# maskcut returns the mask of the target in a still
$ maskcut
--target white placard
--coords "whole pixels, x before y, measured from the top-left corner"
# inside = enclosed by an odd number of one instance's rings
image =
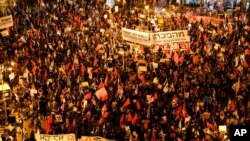
[[[118,12],[119,11],[119,7],[117,6],[115,6],[115,12]]]
[[[220,132],[224,132],[227,133],[227,129],[226,125],[219,125],[219,130]]]
[[[138,72],[147,72],[147,67],[145,66],[139,66],[138,68]]]
[[[1,17],[0,20],[0,29],[8,28],[9,27],[13,26],[13,20],[12,15],[7,15],[9,16]]]

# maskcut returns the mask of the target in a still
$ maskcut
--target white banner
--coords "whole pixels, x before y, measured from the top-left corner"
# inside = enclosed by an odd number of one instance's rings
[[[13,26],[13,22],[12,15],[8,15],[10,16],[1,17],[0,20],[0,29],[2,29]]]
[[[125,40],[131,42],[140,44],[144,45],[149,46],[151,45],[150,38],[150,37],[149,33],[137,31],[136,30],[132,30],[124,28],[122,28],[122,36],[123,40]]]
[[[56,135],[40,134],[35,134],[36,141],[76,141],[75,134],[60,134]],[[97,136],[82,136],[80,140],[79,138],[78,141],[113,141],[115,140],[111,140],[107,139]]]
[[[152,33],[150,39],[151,37],[152,44],[162,44],[175,43],[190,42],[190,36],[188,34],[188,30],[179,30],[177,31],[172,31],[162,32]]]
[[[75,136],[75,134],[60,134],[56,135],[40,134],[35,134],[36,141],[76,141]]]
[[[82,136],[80,141],[113,141],[115,140],[111,140],[107,139],[97,136]]]
[[[152,33],[142,32],[134,30],[123,28],[122,31],[122,39],[130,42],[137,43],[143,45],[149,46],[154,45],[168,45],[172,46],[178,44],[183,44],[190,43],[190,37],[188,34],[188,30],[180,30],[174,31],[160,32]],[[181,48],[183,48],[182,46]]]

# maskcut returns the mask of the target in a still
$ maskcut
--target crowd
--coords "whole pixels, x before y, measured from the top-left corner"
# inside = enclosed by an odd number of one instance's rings
[[[249,101],[250,67],[250,44],[249,20],[240,14],[236,14],[231,18],[225,18],[224,22],[214,24],[210,22],[206,23],[202,20],[190,23],[189,19],[181,15],[178,19],[173,16],[166,18],[162,26],[157,26],[147,19],[154,18],[149,12],[144,20],[139,17],[145,10],[139,8],[129,11],[126,5],[121,4],[118,12],[108,8],[101,1],[63,0],[45,0],[38,3],[27,3],[27,1],[20,1],[15,7],[8,9],[9,14],[13,14],[14,26],[9,29],[9,36],[2,38],[7,48],[3,53],[4,60],[15,61],[15,78],[11,80],[6,76],[5,81],[10,84],[18,110],[28,119],[33,121],[33,130],[31,140],[34,139],[34,133],[59,134],[75,133],[76,137],[87,136],[101,136],[109,139],[120,140],[152,141],[161,140],[223,140],[225,132],[219,132],[219,125],[247,124],[247,102]],[[125,44],[121,36],[121,27],[139,30],[145,28],[149,31],[156,31],[188,30],[191,37],[190,52],[179,51],[167,52],[161,49],[155,52],[148,47],[140,47],[139,51]],[[138,68],[143,65],[147,67],[147,72],[138,72]],[[42,129],[40,123],[42,119],[46,120],[46,128]],[[102,97],[96,93],[105,93]],[[118,54],[123,50],[123,55]]]

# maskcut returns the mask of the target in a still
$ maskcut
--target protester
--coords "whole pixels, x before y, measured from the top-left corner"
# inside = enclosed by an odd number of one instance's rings
[[[38,128],[41,133],[52,134],[60,134],[75,133],[76,137],[87,136],[101,136],[105,138],[119,140],[199,140],[203,139],[214,140],[222,137],[223,132],[219,132],[219,125],[246,124],[247,103],[249,99],[250,65],[249,41],[250,43],[249,20],[240,15],[235,16],[245,20],[233,18],[225,18],[224,22],[216,22],[219,24],[202,20],[192,21],[183,15],[164,17],[164,23],[157,25],[160,15],[156,18],[143,9],[138,8],[131,12],[121,3],[118,12],[111,10],[100,1],[62,1],[40,1],[40,3],[31,3],[27,1],[19,1],[17,5],[10,10],[14,18],[15,24],[10,30],[10,35],[2,38],[9,49],[5,52],[6,60],[15,62],[15,76],[14,80],[5,79],[10,83],[14,93],[19,94],[20,98],[18,102],[21,109],[27,109],[26,117],[33,121],[32,141]],[[147,47],[141,47],[139,51],[126,45],[120,34],[123,27],[130,29],[153,32],[158,31],[189,30],[191,38],[191,44],[189,52],[181,51],[167,51],[160,49],[155,52]],[[138,68],[142,65],[147,66],[147,72],[138,72]],[[46,119],[46,128],[42,129],[39,120]],[[140,18],[141,14],[149,14],[144,18]],[[153,66],[157,61],[158,67]]]

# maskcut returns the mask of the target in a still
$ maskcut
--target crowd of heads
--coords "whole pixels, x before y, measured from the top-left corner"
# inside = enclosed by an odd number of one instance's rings
[[[201,21],[190,21],[181,13],[179,17],[174,16],[164,17],[164,24],[156,26],[151,20],[155,18],[156,24],[158,19],[143,9],[139,8],[130,11],[127,5],[120,5],[119,10],[110,9],[101,2],[95,1],[88,2],[71,0],[51,1],[46,1],[38,3],[26,3],[22,1],[7,11],[13,15],[14,26],[10,28],[9,36],[2,38],[7,48],[3,53],[6,60],[15,62],[14,70],[15,78],[10,80],[8,76],[4,80],[10,84],[17,107],[24,116],[34,121],[34,131],[49,134],[60,134],[75,133],[77,137],[86,136],[101,136],[109,139],[122,140],[190,140],[215,140],[224,138],[224,132],[219,131],[219,125],[246,124],[247,104],[249,99],[250,69],[249,45],[250,41],[249,22],[244,13],[225,18],[223,22],[216,23]],[[166,51],[162,49],[153,52],[154,47],[146,47],[140,46],[137,50],[123,40],[120,32],[123,27],[136,30],[159,31],[188,30],[191,37],[190,51]],[[138,72],[139,66],[147,66],[147,72]],[[40,122],[43,118],[46,122],[46,127],[43,129]],[[145,13],[146,18],[139,17]]]

